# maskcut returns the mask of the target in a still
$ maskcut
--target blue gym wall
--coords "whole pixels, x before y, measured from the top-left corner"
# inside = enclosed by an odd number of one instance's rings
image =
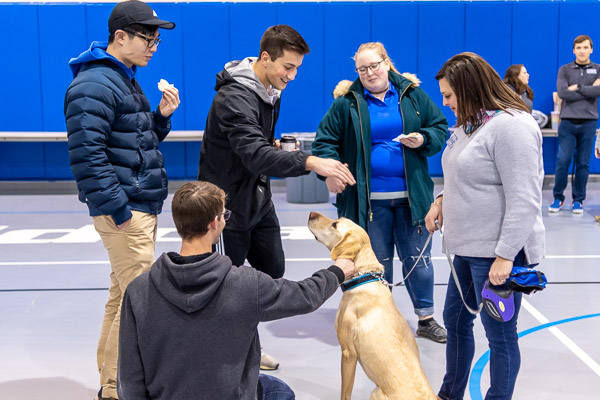
[[[443,104],[434,76],[444,62],[454,54],[471,50],[485,57],[502,77],[508,65],[515,63],[525,64],[531,76],[530,85],[535,93],[534,108],[550,114],[558,67],[573,60],[572,41],[578,34],[588,34],[600,44],[600,3],[596,1],[497,1],[475,2],[452,1],[382,2],[202,3],[152,3],[160,18],[173,21],[178,25],[174,31],[161,30],[162,43],[148,67],[139,69],[137,77],[154,107],[161,96],[155,85],[163,77],[180,89],[182,104],[173,117],[173,130],[202,130],[214,93],[215,74],[230,60],[257,55],[260,37],[268,26],[284,23],[291,25],[305,37],[311,48],[294,82],[285,90],[277,133],[314,131],[332,101],[331,91],[339,80],[356,78],[352,56],[359,44],[369,41],[382,41],[400,72],[415,72],[422,81],[422,86],[442,109],[452,126],[456,118]],[[107,40],[107,20],[114,3],[1,3],[4,37],[0,76],[3,80],[0,101],[0,131],[64,131],[63,100],[65,91],[72,77],[66,62],[86,50],[92,40]],[[0,180],[47,180],[72,179],[68,164],[66,143],[0,143]],[[196,176],[200,143],[166,142],[162,146],[170,179],[190,179]],[[546,138],[544,145],[546,172],[553,173],[557,140]],[[441,176],[439,155],[430,161],[432,175]],[[600,173],[600,161],[592,159],[592,172]]]

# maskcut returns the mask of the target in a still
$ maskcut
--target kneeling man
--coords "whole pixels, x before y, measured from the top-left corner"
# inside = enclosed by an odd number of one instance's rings
[[[175,193],[172,204],[172,217],[182,241],[181,251],[162,254],[147,272],[130,282],[123,300],[119,346],[118,383],[119,398],[124,400],[143,399],[265,399],[271,392],[272,399],[294,399],[293,391],[283,382],[271,376],[259,374],[260,346],[257,328],[258,323],[312,312],[322,305],[336,290],[339,284],[356,271],[352,261],[340,259],[328,268],[317,271],[311,277],[298,282],[276,279],[251,267],[233,265],[229,257],[212,252],[212,245],[217,242],[230,214],[225,208],[225,193],[215,185],[202,181],[186,183]]]

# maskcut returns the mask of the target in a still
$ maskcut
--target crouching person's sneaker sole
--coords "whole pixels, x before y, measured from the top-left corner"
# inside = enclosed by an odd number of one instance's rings
[[[260,370],[274,370],[278,369],[279,366],[279,362],[273,357],[261,350],[261,353]]]

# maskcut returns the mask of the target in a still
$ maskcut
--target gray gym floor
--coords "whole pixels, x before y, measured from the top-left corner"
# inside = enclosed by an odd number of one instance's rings
[[[84,205],[78,202],[75,195],[0,195],[0,366],[0,398],[17,400],[92,399],[99,388],[95,355],[109,279],[107,256]],[[544,215],[547,232],[547,258],[539,268],[546,273],[550,283],[545,291],[526,297],[519,321],[522,362],[514,399],[562,399],[597,398],[600,387],[600,347],[598,341],[600,326],[600,224],[594,221],[593,215],[600,214],[600,183],[589,183],[584,215],[574,216],[567,208],[557,215],[548,215],[545,209],[552,200],[551,190],[544,190]],[[340,351],[334,328],[334,319],[341,295],[340,290],[318,310],[311,314],[263,324],[259,328],[264,349],[280,361],[280,369],[272,373],[289,383],[300,399],[338,399],[340,383]],[[287,258],[286,279],[301,280],[316,270],[329,265],[328,251],[312,237],[305,226],[309,211],[314,210],[335,218],[335,211],[331,204],[293,204],[287,202],[283,187],[276,187],[274,199],[282,227],[282,235]],[[477,343],[473,371],[465,399],[481,400],[489,381],[485,354],[488,349],[481,323],[477,319],[475,331]],[[422,364],[435,390],[439,388],[445,369],[444,345],[418,338]],[[440,323],[449,267],[441,252],[440,237],[435,234],[433,251],[436,279],[435,296],[436,306],[435,317]],[[179,249],[179,242],[169,213],[171,194],[159,219],[159,236],[155,254]],[[396,288],[393,293],[397,305],[414,331],[417,321],[405,288]],[[353,399],[368,399],[373,385],[358,366]]]

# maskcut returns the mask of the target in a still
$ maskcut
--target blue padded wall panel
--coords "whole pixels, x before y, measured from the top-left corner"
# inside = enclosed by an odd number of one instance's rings
[[[467,3],[466,8],[465,33],[465,51],[473,52],[478,54],[484,58],[498,73],[502,78],[507,68],[511,65],[511,27],[512,7],[513,3],[509,2],[486,2],[482,3]]]
[[[112,10],[116,4],[116,3],[90,3],[85,5],[86,14],[86,18],[83,22],[87,28],[87,36],[86,47],[73,56],[75,56],[88,48],[92,41],[108,41],[109,34],[108,29],[108,19]]]
[[[85,7],[81,5],[77,6],[69,5],[51,4],[39,7],[40,46],[41,70],[41,88],[44,131],[65,131],[64,104],[64,95],[72,79],[72,74],[68,65],[69,60],[82,52],[90,44],[86,41],[85,12]],[[80,23],[59,24],[55,22],[60,20],[77,21]]]
[[[371,25],[370,21],[371,9],[370,4],[352,3],[325,3],[324,47],[324,84],[322,96],[327,107],[333,102],[332,93],[336,85],[342,80],[355,80],[358,76],[355,70],[355,64],[352,58],[360,44],[371,41]],[[361,23],[354,23],[348,19],[348,16],[361,16]]]
[[[231,60],[240,60],[248,56],[257,57],[260,49],[260,40],[264,32],[267,28],[276,24],[277,18],[276,12],[277,8],[276,4],[270,3],[236,3],[231,6],[230,13],[230,54]]]
[[[555,137],[543,137],[542,150],[543,154],[544,170],[545,174],[554,174],[555,170],[556,159],[557,149],[557,145],[558,139]]]
[[[45,164],[43,143],[19,142],[0,142],[0,180],[27,180],[31,179],[36,180],[45,179],[44,165]]]
[[[197,141],[198,142],[186,142],[185,152],[186,162],[186,178],[193,180],[197,179],[198,173],[199,162],[201,146],[201,142]]]
[[[49,142],[43,144],[44,157],[45,161],[44,165],[45,169],[45,178],[48,180],[69,180],[73,178],[69,163],[68,144],[67,142]]]
[[[163,41],[159,46],[146,67],[137,68],[136,78],[140,84],[150,103],[152,110],[156,109],[162,97],[162,92],[158,91],[157,84],[160,79],[165,79],[181,91],[184,85],[183,70],[183,47],[185,39],[182,34],[182,4],[164,4],[154,3],[150,5],[161,19],[174,22],[176,26],[173,30],[159,29],[160,36]],[[181,130],[185,129],[184,124],[186,103],[181,103],[179,107],[173,114],[171,120],[173,130]]]
[[[600,3],[596,2],[561,2],[560,7],[558,51],[558,66],[574,61],[575,57],[573,53],[573,41],[578,35],[585,34],[591,37],[592,41],[595,42],[597,48],[600,41],[600,23],[598,22],[600,14]],[[600,64],[600,57],[597,52],[591,55],[591,60]]]
[[[310,47],[310,53],[304,57],[303,62],[297,73],[295,80],[289,83],[287,88],[283,91],[281,109],[276,129],[278,136],[282,133],[289,132],[311,132],[316,130],[319,123],[333,99],[331,95],[325,104],[321,95],[324,90],[324,8],[322,3],[283,3],[277,5],[277,24],[286,24],[292,27],[300,33]]]
[[[204,129],[207,115],[216,92],[214,90],[217,75],[230,60],[229,5],[216,3],[192,3],[183,5],[182,25],[175,28],[181,30],[184,42],[183,49],[183,69],[185,76],[184,87],[180,91],[180,97],[185,108],[185,129],[192,130]]]
[[[0,110],[2,110],[1,129],[8,131],[40,131],[44,130],[42,119],[42,106],[40,90],[41,81],[40,76],[40,70],[38,18],[38,8],[43,6],[23,4],[0,4],[0,13],[2,17],[4,31],[7,37],[2,47],[3,60],[0,64],[0,76],[3,80],[2,95],[0,99]]]
[[[165,168],[169,179],[186,179],[186,165],[185,142],[162,142],[160,145],[160,151],[163,155]]]
[[[418,56],[417,46],[418,40],[418,7],[417,3],[401,2],[393,3],[374,3],[372,6],[372,35],[371,40],[383,43],[391,59],[400,73],[407,72],[417,74]]]
[[[451,3],[429,2],[419,4],[419,15],[418,68],[419,76],[422,82],[421,86],[439,107],[447,118],[449,126],[455,125],[456,119],[451,110],[443,105],[442,97],[439,91],[439,86],[435,76],[444,63],[454,55],[464,51],[465,33],[465,5],[460,3]],[[442,176],[441,157],[441,152],[428,159],[431,176],[437,177]]]
[[[434,77],[445,62],[456,54],[464,51],[465,22],[464,17],[464,4],[458,3],[429,2],[419,4],[419,19],[418,66],[419,76],[422,81],[421,87],[427,92],[444,113],[450,126],[455,125],[456,119],[450,108],[442,106],[442,97],[439,93],[439,86]]]
[[[513,4],[512,45],[512,64],[523,64],[527,69],[530,75],[529,85],[534,92],[534,108],[549,115],[553,108],[553,101],[552,94],[556,89],[556,76],[558,69],[557,63],[558,55],[558,33],[559,3],[554,2],[550,3],[545,2],[541,3],[518,2]]]

